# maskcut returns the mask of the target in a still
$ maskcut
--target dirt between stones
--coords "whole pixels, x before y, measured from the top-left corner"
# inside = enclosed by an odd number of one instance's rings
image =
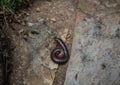
[[[12,43],[10,44],[14,44],[15,47],[13,53],[13,60],[12,62],[13,66],[12,68],[13,70],[10,76],[10,84],[13,85],[63,85],[65,78],[66,71],[67,67],[67,64],[59,66],[53,62],[50,58],[50,54],[53,48],[54,48],[53,37],[57,36],[58,37],[63,39],[69,50],[70,52],[72,42],[72,38],[74,30],[75,14],[75,2],[74,4],[72,0],[50,0],[52,1],[44,0],[35,0],[34,3],[32,3],[30,7],[25,9],[20,10],[19,17],[19,19],[23,20],[19,24],[17,23],[11,23],[9,29],[11,32],[11,38],[10,36]],[[23,16],[21,16],[21,14],[26,14]],[[66,38],[67,36],[67,40]]]

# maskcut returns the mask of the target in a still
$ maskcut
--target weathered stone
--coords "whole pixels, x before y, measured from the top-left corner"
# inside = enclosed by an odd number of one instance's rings
[[[73,42],[71,58],[69,64],[67,71],[65,83],[65,85],[119,85],[120,83],[120,42],[120,22],[119,24],[120,18],[119,13],[114,13],[110,15],[105,14],[107,15],[107,16],[99,18],[87,17],[89,16],[83,17],[83,15],[81,12],[82,17],[80,16],[78,16],[75,30],[75,34]]]
[[[119,10],[120,6],[120,2],[119,4],[120,1],[118,0],[78,0],[78,7],[77,5],[78,10],[79,10],[87,14],[88,15],[94,16],[99,15],[106,13],[120,12],[120,8]]]

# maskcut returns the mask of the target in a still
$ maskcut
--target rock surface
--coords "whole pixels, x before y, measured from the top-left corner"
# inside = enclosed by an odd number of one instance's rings
[[[120,14],[118,9],[117,8],[119,4],[116,2],[115,1],[113,6],[111,3],[112,0],[108,0],[108,2],[101,0],[79,0],[79,2],[78,9],[79,7],[82,11],[79,10],[77,13],[76,20],[76,24],[73,42],[72,49],[71,59],[70,60],[66,75],[65,85],[120,85]],[[99,6],[104,6],[105,3],[106,5],[105,7],[102,12],[100,9],[98,6],[95,6],[100,4],[99,1],[102,1],[102,4]],[[111,8],[110,10],[106,10],[110,8],[108,7],[112,7]],[[85,3],[85,1],[89,2],[89,4],[87,3]],[[96,5],[92,5],[95,4],[92,2],[95,2]],[[98,9],[98,11],[95,10]]]

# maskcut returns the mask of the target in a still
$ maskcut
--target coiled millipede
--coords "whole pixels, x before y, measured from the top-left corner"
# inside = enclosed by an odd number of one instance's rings
[[[51,58],[55,63],[60,64],[65,64],[69,59],[69,53],[67,48],[64,42],[59,38],[54,37],[56,38],[54,38],[56,45],[56,46],[51,53]]]

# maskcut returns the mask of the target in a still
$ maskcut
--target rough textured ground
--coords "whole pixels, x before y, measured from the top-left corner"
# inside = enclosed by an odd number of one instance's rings
[[[120,0],[36,0],[30,5],[32,6],[21,10],[16,17],[18,23],[12,23],[9,28],[7,25],[4,28],[4,34],[7,36],[6,39],[10,39],[11,42],[5,41],[10,44],[14,47],[14,52],[12,48],[12,59],[13,68],[11,69],[13,70],[10,76],[10,81],[11,85],[119,85],[120,83],[120,61],[119,63],[120,57],[120,45],[119,47],[120,41]],[[62,38],[66,44],[69,50],[71,57],[69,63],[59,66],[51,61],[50,56],[51,51],[55,47],[53,42],[54,42],[52,38],[56,36]],[[72,37],[74,31],[73,45],[72,42]],[[72,52],[70,52],[71,46],[72,43],[72,48]],[[3,72],[0,68],[0,73]],[[75,27],[75,33],[74,30],[74,25]],[[65,73],[67,69],[67,74]],[[0,78],[2,77],[1,73]],[[2,34],[1,29],[0,32]],[[2,82],[0,79],[0,83]]]
[[[120,61],[120,45],[119,47],[120,41],[120,4],[119,0],[79,0],[78,8],[78,12],[76,18],[76,23],[73,43],[72,48],[72,52],[71,57],[67,71],[65,83],[65,85],[120,85]]]
[[[51,1],[43,0],[37,0],[27,9],[21,10],[19,11],[25,15],[25,17],[18,16],[20,17],[18,18],[23,18],[21,19],[25,21],[20,24],[14,23],[11,24],[11,28],[10,28],[12,31],[13,32],[12,37],[14,43],[12,43],[16,46],[13,53],[14,54],[13,63],[13,71],[11,75],[11,85],[52,85],[54,80],[54,85],[63,85],[65,77],[66,70],[67,68],[67,64],[60,66],[54,63],[53,62],[50,58],[50,54],[53,48],[54,48],[53,37],[55,37],[55,36],[63,39],[67,45],[69,50],[70,50],[72,41],[72,37],[74,25],[75,17],[75,10],[73,5],[74,5],[71,0],[55,0]],[[67,36],[67,40],[66,38]]]

